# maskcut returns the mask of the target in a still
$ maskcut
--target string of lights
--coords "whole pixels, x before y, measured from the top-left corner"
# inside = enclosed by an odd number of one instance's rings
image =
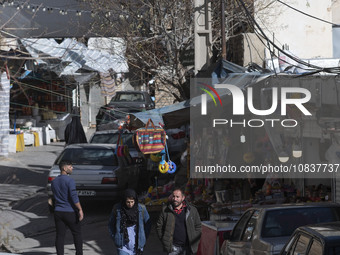
[[[0,1],[0,7],[12,7],[18,9],[16,10],[21,10],[25,9],[29,10],[33,13],[40,11],[46,12],[50,13],[57,12],[61,15],[66,15],[69,13],[73,13],[77,16],[82,16],[82,14],[92,14],[93,16],[93,12],[90,10],[86,10],[74,9],[70,8],[53,6],[53,7],[48,6],[44,6],[43,4],[38,5],[36,4],[32,4],[29,2],[18,1],[8,0],[3,0],[5,1]]]
[[[20,11],[21,10],[28,10],[34,13],[40,12],[40,11],[52,14],[53,13],[58,13],[61,15],[67,15],[71,13],[79,17],[83,15],[83,14],[88,15],[95,16],[95,12],[92,10],[79,9],[71,8],[65,6],[61,7],[57,6],[46,6],[43,4],[37,5],[39,4],[32,4],[26,0],[26,2],[14,0],[4,0],[0,2],[0,7],[11,7],[15,8]],[[112,10],[114,9],[104,9],[100,12],[103,13],[106,18],[115,17],[121,19],[128,19],[130,15],[124,13],[123,9]],[[138,14],[137,17],[142,18],[144,14]]]

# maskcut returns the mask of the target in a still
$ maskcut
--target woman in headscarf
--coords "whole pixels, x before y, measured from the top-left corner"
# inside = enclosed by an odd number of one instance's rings
[[[137,195],[135,191],[131,189],[127,189],[124,193],[122,201],[114,206],[110,215],[109,224],[109,232],[117,248],[118,255],[139,255],[143,253],[143,249],[146,243],[146,240],[150,232],[151,224],[150,217],[144,205],[138,203]]]
[[[80,116],[78,115],[74,116],[72,116],[72,120],[66,127],[64,135],[65,135],[65,141],[66,145],[78,143],[87,143],[87,141],[85,133],[82,125],[80,120]]]

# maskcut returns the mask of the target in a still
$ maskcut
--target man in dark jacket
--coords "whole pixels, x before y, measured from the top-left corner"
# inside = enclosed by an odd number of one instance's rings
[[[164,250],[170,255],[188,255],[197,253],[198,246],[201,235],[201,223],[199,214],[196,208],[185,200],[184,192],[179,188],[175,188],[170,199],[168,204],[164,206],[157,222],[157,233],[163,245]]]

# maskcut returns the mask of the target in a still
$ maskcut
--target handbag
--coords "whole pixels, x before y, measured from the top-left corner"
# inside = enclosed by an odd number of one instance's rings
[[[161,151],[165,148],[166,140],[166,133],[164,129],[160,127],[156,127],[151,119],[149,119],[145,127],[143,128],[139,128],[136,132],[136,138],[138,146],[140,150],[143,154],[150,154],[157,153]]]

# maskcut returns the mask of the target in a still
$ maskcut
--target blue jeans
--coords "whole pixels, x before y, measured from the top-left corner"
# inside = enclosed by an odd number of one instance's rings
[[[167,255],[190,255],[192,254],[189,246],[182,247],[173,245],[172,247],[172,251]]]

